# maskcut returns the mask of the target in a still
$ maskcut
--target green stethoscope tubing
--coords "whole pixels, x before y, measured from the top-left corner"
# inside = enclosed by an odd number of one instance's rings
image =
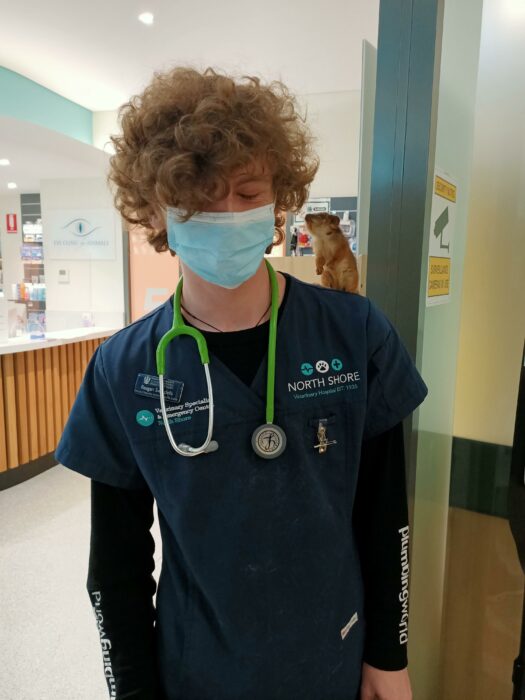
[[[274,416],[275,384],[276,351],[277,335],[277,324],[279,300],[279,291],[276,273],[266,258],[265,261],[270,279],[271,293],[271,305],[269,335],[268,350],[267,384],[266,401],[266,423],[273,424]]]
[[[211,441],[213,429],[213,393],[209,369],[209,353],[205,337],[199,330],[185,324],[181,311],[181,301],[183,285],[183,278],[181,277],[174,295],[174,311],[172,328],[164,334],[158,344],[156,351],[156,364],[160,387],[160,399],[164,425],[171,444],[176,452],[184,456],[196,456],[206,451]],[[208,387],[209,401],[209,411],[208,434],[206,440],[200,447],[178,446],[172,434],[167,415],[164,393],[164,377],[166,366],[166,353],[167,347],[172,340],[181,335],[191,336],[197,344],[201,361],[204,367]],[[267,384],[266,399],[266,424],[273,424],[274,416],[276,351],[277,337],[277,324],[279,300],[279,293],[277,277],[275,272],[269,261],[265,259],[271,287],[271,305],[268,350]]]

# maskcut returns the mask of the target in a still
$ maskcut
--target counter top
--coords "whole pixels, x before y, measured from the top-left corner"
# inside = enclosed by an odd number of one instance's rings
[[[12,354],[22,352],[27,352],[41,349],[110,336],[122,328],[96,326],[92,326],[60,331],[46,332],[46,338],[41,340],[31,340],[29,335],[18,337],[10,338],[6,341],[0,342],[0,355],[5,354]]]

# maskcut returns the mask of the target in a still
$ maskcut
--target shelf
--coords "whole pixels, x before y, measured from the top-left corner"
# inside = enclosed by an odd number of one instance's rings
[[[15,303],[24,303],[30,305],[36,305],[36,307],[34,308],[45,309],[46,300],[26,300],[18,299],[20,300],[12,299],[8,299],[7,301]]]

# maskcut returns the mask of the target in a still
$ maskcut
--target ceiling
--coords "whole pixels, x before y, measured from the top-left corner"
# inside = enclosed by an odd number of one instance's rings
[[[244,0],[110,0],[65,3],[61,0],[1,0],[0,64],[29,78],[93,111],[114,110],[149,82],[153,71],[179,64],[189,64],[203,67],[210,65],[238,73],[258,74],[265,78],[280,78],[299,94],[360,89],[361,79],[361,45],[364,37],[377,46],[379,0],[267,0],[255,2]],[[138,21],[138,15],[146,11],[154,12],[156,22],[149,28]]]
[[[8,158],[12,164],[7,167],[0,166],[0,195],[11,193],[22,194],[40,192],[40,179],[57,179],[103,177],[107,171],[108,155],[103,151],[54,131],[29,123],[6,117],[0,117],[0,158]],[[8,190],[7,181],[17,182],[18,190]]]
[[[239,74],[256,74],[267,79],[282,79],[297,94],[336,92],[360,89],[362,39],[377,45],[379,0],[326,0],[322,4],[313,0],[268,0],[250,3],[245,0],[225,0],[221,3],[211,0],[93,0],[83,3],[65,3],[61,0],[18,0],[14,2],[0,1],[0,64],[93,111],[115,110],[148,83],[154,71],[181,64],[205,67],[209,65]],[[11,166],[0,168],[0,194],[39,192],[41,179],[103,176],[107,166],[107,155],[97,149],[36,125],[0,116],[0,158],[9,158]],[[146,10],[155,13],[155,24],[149,28],[138,21],[138,15]],[[7,189],[7,181],[17,182],[18,190]]]

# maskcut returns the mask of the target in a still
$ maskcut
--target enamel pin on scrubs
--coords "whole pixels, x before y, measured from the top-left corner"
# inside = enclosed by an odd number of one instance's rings
[[[326,429],[326,421],[322,419],[319,422],[317,434],[318,444],[314,446],[314,449],[318,449],[320,454],[326,453],[329,446],[337,444],[336,440],[329,441],[327,436]]]
[[[174,314],[172,327],[161,339],[156,350],[156,362],[160,388],[160,399],[163,421],[170,444],[178,455],[190,457],[218,450],[218,443],[212,439],[214,406],[213,391],[209,369],[209,355],[206,340],[200,331],[185,324],[181,312],[181,302],[183,279],[181,278],[174,296]],[[167,414],[164,392],[164,378],[166,363],[166,349],[171,340],[181,335],[189,335],[196,341],[207,382],[209,401],[209,410],[208,431],[206,439],[201,446],[195,447],[184,444],[177,444],[171,430]],[[274,424],[275,370],[279,292],[276,274],[269,262],[265,260],[270,281],[271,293],[271,306],[268,354],[266,409],[266,423],[257,428],[252,435],[252,446],[256,454],[265,459],[272,459],[281,455],[286,447],[286,436],[283,430]]]

